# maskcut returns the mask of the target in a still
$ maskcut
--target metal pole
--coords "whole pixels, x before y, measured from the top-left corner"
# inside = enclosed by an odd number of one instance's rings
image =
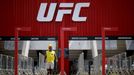
[[[14,50],[15,48],[14,57],[14,69],[15,75],[18,75],[18,41],[19,31],[31,31],[31,27],[17,27],[19,28],[15,28],[15,46]]]
[[[65,38],[64,34],[66,34],[63,32],[68,31],[76,31],[77,29],[77,27],[68,27],[70,28],[65,27],[61,27],[60,32],[60,36],[61,48],[61,70],[60,74],[63,75],[65,74],[64,67],[64,45],[65,41],[64,36]]]
[[[61,75],[64,75],[64,30],[63,32],[62,28],[61,26],[60,32],[60,36],[61,48]]]
[[[107,74],[105,73],[106,71],[105,70],[106,58],[106,54],[105,45],[105,41],[106,31],[118,31],[118,28],[116,27],[111,27],[113,28],[109,27],[104,27],[104,29],[103,27],[101,31],[102,33],[102,75],[103,75]]]
[[[102,29],[102,75],[105,75],[105,59],[106,55],[105,48],[105,31],[106,30]]]
[[[18,36],[19,32],[16,28],[15,31],[15,47],[14,60],[14,69],[15,75],[18,75]]]

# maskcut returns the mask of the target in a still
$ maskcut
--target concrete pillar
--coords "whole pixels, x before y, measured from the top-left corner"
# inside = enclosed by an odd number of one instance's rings
[[[97,43],[97,41],[95,40],[91,40],[91,46],[92,54],[92,58],[94,58],[94,57],[98,56]]]
[[[93,65],[96,72],[95,75],[97,75],[98,74],[100,69],[99,68],[99,62],[100,62],[97,56],[98,56],[97,43],[97,41],[95,40],[91,40],[91,48],[92,52],[93,64],[95,65]],[[95,57],[96,57],[96,58],[95,59]]]
[[[30,41],[25,41],[23,42],[22,51],[22,55],[28,57],[30,46]]]

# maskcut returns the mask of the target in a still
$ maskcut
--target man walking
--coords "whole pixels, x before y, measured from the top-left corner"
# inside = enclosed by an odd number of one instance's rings
[[[57,57],[55,51],[53,51],[51,43],[50,45],[49,43],[48,50],[46,50],[45,58],[46,62],[46,66],[48,73],[47,71],[47,75],[52,75],[54,67],[54,64],[55,58],[57,62]]]

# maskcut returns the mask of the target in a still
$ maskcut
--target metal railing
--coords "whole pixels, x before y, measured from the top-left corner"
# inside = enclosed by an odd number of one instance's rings
[[[106,75],[133,75],[134,73],[133,62],[134,64],[134,56],[127,57],[125,52],[114,56],[107,59],[107,66]]]
[[[45,65],[45,61],[44,63],[45,56],[43,54],[39,53],[39,63],[38,61],[39,65],[33,69],[35,69],[35,75],[47,75],[47,71]]]
[[[94,58],[93,59],[93,64],[91,68],[91,75],[101,75],[102,73],[101,74],[102,70],[101,67],[102,69],[102,62],[101,64],[102,59],[102,55],[100,54]]]
[[[126,52],[116,55],[113,56],[108,58],[107,59],[105,67],[106,67],[106,75],[133,75],[134,73],[134,55],[129,57],[126,56]],[[101,54],[99,55],[93,59],[93,64],[91,70],[91,75],[102,75],[102,62],[101,64],[102,61]]]
[[[0,75],[14,75],[14,70],[13,72],[14,65],[13,67],[14,63],[14,58],[10,56],[5,56],[7,55],[0,54]]]
[[[21,75],[33,75],[34,73],[33,74],[34,62],[33,64],[34,60],[30,57],[28,57],[21,55],[20,54],[18,60],[19,58],[18,63],[19,61],[18,65],[19,73]]]
[[[85,71],[84,60],[84,53],[81,53],[78,59],[78,70],[76,75],[88,75],[88,72]]]
[[[24,55],[18,55],[18,74],[21,75],[33,75],[33,71],[34,63],[32,62],[34,62],[32,58],[23,56]],[[6,55],[0,54],[0,75],[14,75],[14,57],[13,57]]]

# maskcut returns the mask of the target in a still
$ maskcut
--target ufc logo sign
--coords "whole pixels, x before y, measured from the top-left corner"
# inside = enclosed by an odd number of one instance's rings
[[[82,22],[86,21],[87,17],[83,17],[81,16],[80,18],[80,13],[82,8],[89,7],[90,5],[89,1],[88,3],[75,3],[77,4],[71,3],[61,3],[59,4],[59,8],[65,8],[63,9],[58,9],[58,10],[55,21],[58,22],[62,22],[63,18],[64,15],[67,14],[71,14],[72,12],[73,11],[72,20],[73,21],[78,22]],[[37,21],[42,22],[48,22],[52,21],[54,16],[57,5],[57,3],[51,3],[49,7],[48,12],[47,13],[46,11],[47,5],[49,4],[45,3],[41,3],[38,13],[37,17]],[[71,9],[74,7],[74,11]],[[70,9],[64,9],[66,8],[72,8]],[[46,15],[48,16],[44,16],[46,13],[48,14]],[[86,13],[88,13],[87,11]]]

